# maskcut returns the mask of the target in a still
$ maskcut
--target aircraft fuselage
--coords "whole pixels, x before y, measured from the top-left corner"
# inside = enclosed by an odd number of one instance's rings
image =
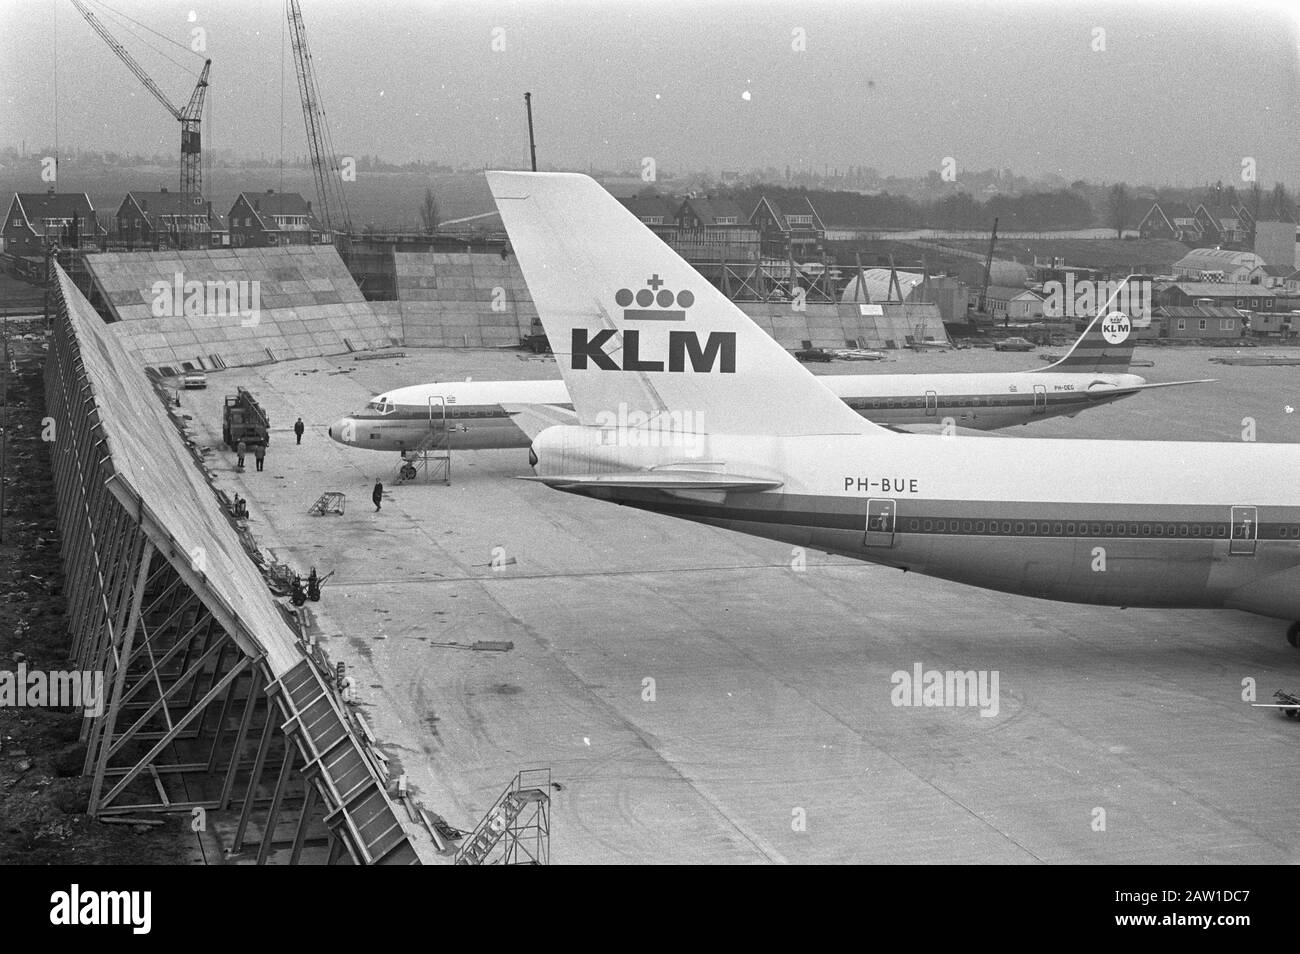
[[[845,436],[768,439],[700,436],[690,449],[593,446],[592,428],[550,428],[533,444],[537,475],[600,472],[603,456],[616,467],[708,466],[709,460],[726,460],[726,472],[783,480],[780,490],[743,493],[587,488],[572,492],[784,542],[1004,592],[1071,602],[1119,606],[1228,607],[1286,619],[1300,619],[1300,509],[1289,489],[1300,460],[1300,448],[1289,445],[1040,440],[1008,462],[1004,444],[976,438],[921,436],[911,439]],[[1108,472],[1105,483],[1080,479],[1080,474]],[[1143,473],[1141,484],[1124,485],[1128,473]],[[1091,467],[1081,466],[1080,455],[1090,455]]]
[[[1146,381],[1138,375],[1115,373],[1012,372],[905,375],[822,375],[817,379],[860,415],[876,423],[896,426],[945,425],[978,430],[993,430],[1057,416],[1071,416],[1083,410],[1130,396]],[[463,384],[411,386],[388,392],[385,412],[368,408],[333,423],[329,435],[341,443],[365,449],[402,452],[425,446],[458,450],[525,448],[532,442],[501,404],[538,403],[571,408],[563,381],[473,383],[472,389]],[[490,398],[493,383],[503,395],[500,404]],[[518,396],[513,393],[517,386],[526,388]]]

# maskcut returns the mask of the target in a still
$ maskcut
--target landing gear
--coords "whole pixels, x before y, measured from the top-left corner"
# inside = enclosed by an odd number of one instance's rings
[[[1288,643],[1294,648],[1300,648],[1300,620],[1291,624],[1288,628],[1286,635]]]

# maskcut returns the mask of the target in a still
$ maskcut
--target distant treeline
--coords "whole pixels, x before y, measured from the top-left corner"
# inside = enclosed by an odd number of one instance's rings
[[[883,193],[874,195],[765,185],[760,188],[746,188],[722,193],[737,201],[749,213],[764,194],[787,212],[797,212],[805,197],[810,200],[826,226],[850,226],[864,228],[988,229],[996,216],[1001,230],[1034,230],[1089,227],[1095,224],[1099,216],[1087,198],[1072,191],[1063,190],[1014,196],[994,195],[980,202],[964,191],[928,201]]]
[[[876,229],[899,228],[972,229],[988,230],[996,217],[1002,231],[1021,230],[1030,231],[1100,227],[1120,229],[1136,227],[1156,200],[1171,211],[1177,203],[1223,211],[1243,206],[1259,219],[1297,220],[1297,207],[1284,183],[1275,183],[1269,188],[1239,190],[1221,182],[1198,188],[1163,187],[1131,191],[1124,183],[1102,186],[1080,180],[1066,189],[1010,195],[995,194],[982,201],[962,190],[934,199],[917,199],[885,192],[874,194],[764,184],[724,190],[720,194],[735,199],[748,215],[764,194],[787,212],[796,212],[805,197],[811,200],[825,225]]]

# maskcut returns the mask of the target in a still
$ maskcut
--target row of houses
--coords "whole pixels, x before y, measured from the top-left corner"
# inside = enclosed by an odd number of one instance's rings
[[[1172,239],[1194,247],[1217,246],[1240,249],[1250,244],[1256,225],[1254,217],[1248,209],[1239,204],[1226,204],[1221,208],[1211,209],[1203,203],[1194,206],[1186,203],[1165,203],[1155,202],[1139,223],[1138,230],[1142,238]]]
[[[733,199],[707,196],[670,197],[653,192],[619,199],[625,207],[688,260],[750,261],[759,256],[784,258],[791,255],[800,260],[817,257],[826,235],[826,226],[808,197],[787,208],[764,196],[748,211]]]
[[[13,193],[0,235],[0,251],[20,257],[39,257],[53,244],[63,248],[118,248],[195,247],[258,247],[327,243],[333,238],[313,214],[311,203],[297,193],[241,192],[224,216],[199,196],[164,190],[155,192],[129,191],[112,215],[95,209],[87,193]]]

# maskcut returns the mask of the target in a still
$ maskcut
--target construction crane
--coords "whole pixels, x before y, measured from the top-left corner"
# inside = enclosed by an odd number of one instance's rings
[[[342,183],[342,172],[335,152],[316,80],[298,0],[287,0],[286,9],[310,153],[318,203],[318,216],[330,231],[337,229],[351,231],[351,219]]]
[[[91,26],[141,82],[181,125],[180,193],[191,197],[196,206],[202,205],[202,158],[200,124],[207,89],[211,59],[205,60],[199,79],[184,109],[179,108],[167,97],[144,69],[81,0],[72,0],[73,4]]]
[[[997,236],[998,218],[995,217],[992,230],[989,246],[984,265],[981,288],[977,311],[981,315],[986,313],[987,293],[990,282],[992,264]]]

